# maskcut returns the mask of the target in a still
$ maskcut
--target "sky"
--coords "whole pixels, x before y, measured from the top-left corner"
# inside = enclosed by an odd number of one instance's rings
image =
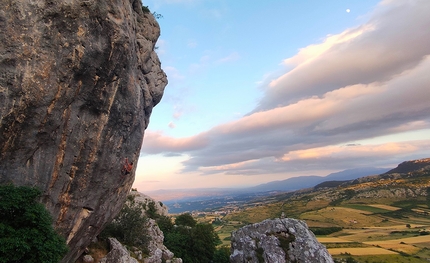
[[[320,175],[358,167],[394,167],[403,161],[430,157],[430,15],[430,0],[306,0],[141,0],[150,10],[163,16],[157,20],[161,28],[161,35],[156,45],[156,51],[169,81],[162,100],[154,109],[143,142],[134,185],[141,192],[168,189],[247,187],[297,176]]]

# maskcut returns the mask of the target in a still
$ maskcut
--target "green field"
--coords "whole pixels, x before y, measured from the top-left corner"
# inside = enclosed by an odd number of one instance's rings
[[[230,233],[245,224],[259,222],[268,218],[276,218],[283,212],[289,217],[297,218],[305,221],[310,228],[337,229],[342,230],[323,236],[317,236],[318,240],[327,247],[334,259],[349,258],[356,262],[375,263],[387,263],[396,262],[400,263],[429,262],[430,256],[430,217],[427,212],[430,208],[425,198],[418,198],[414,200],[393,200],[387,199],[358,201],[346,200],[334,206],[330,206],[327,201],[315,200],[311,196],[296,198],[291,200],[271,203],[264,206],[246,208],[239,212],[225,216],[222,220],[222,224],[217,226],[216,230],[224,244],[228,245],[230,241]]]
[[[333,207],[329,206],[316,210],[308,211],[309,206],[305,205],[301,208],[305,211],[297,217],[307,222],[310,227],[326,228],[336,226],[343,230],[324,236],[317,236],[318,240],[327,247],[329,251],[335,259],[351,257],[358,262],[376,263],[407,262],[429,262],[430,254],[430,235],[425,233],[430,229],[430,217],[417,213],[403,212],[400,207],[390,206],[386,204],[370,205],[348,203],[344,205]],[[216,228],[218,234],[224,245],[229,245],[231,232],[243,225],[243,221],[251,223],[260,221],[261,217],[256,208],[249,208],[244,211],[235,215],[226,216],[222,224]],[[274,204],[264,209],[264,215],[275,215],[279,213],[280,205]],[[393,218],[392,211],[399,211]],[[229,221],[230,218],[241,221]]]

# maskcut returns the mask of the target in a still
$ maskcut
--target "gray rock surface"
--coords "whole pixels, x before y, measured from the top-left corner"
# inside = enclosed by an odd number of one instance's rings
[[[139,263],[135,258],[131,257],[129,252],[119,241],[114,238],[109,238],[110,250],[110,252],[104,258],[100,260],[100,263]]]
[[[94,262],[94,258],[90,255],[84,255],[82,259],[84,263],[90,263]]]
[[[142,203],[144,206],[144,207],[148,208],[150,203],[154,203],[154,206],[157,214],[165,216],[168,216],[168,207],[161,202],[153,199],[151,197],[137,191],[132,190],[130,193],[130,195],[134,196],[136,202]]]
[[[252,263],[258,263],[263,261],[269,263],[286,263],[290,262],[309,263],[332,263],[333,259],[324,246],[316,240],[315,236],[308,228],[305,222],[299,220],[288,218],[279,219],[269,219],[259,223],[248,225],[232,233],[231,240],[231,250],[230,263],[237,263],[247,262]]]
[[[118,212],[122,206],[134,180],[134,174],[144,134],[153,108],[161,99],[167,80],[154,49],[160,30],[157,22],[150,13],[143,13],[140,0],[56,0],[46,1],[24,0],[0,0],[0,183],[11,183],[38,187],[43,193],[42,201],[53,216],[55,229],[68,240],[69,252],[61,262],[74,262],[88,244]],[[125,156],[135,163],[132,173],[123,177],[121,171]]]
[[[174,254],[163,245],[164,237],[163,232],[159,228],[154,220],[150,219],[147,224],[147,233],[150,238],[150,241],[147,248],[150,256],[144,258],[142,262],[149,263],[160,263],[165,262],[178,263],[182,263],[182,259],[178,258],[174,258]]]

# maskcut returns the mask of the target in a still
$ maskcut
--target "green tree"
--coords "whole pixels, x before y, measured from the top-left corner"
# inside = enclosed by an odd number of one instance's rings
[[[214,230],[213,226],[210,224],[196,224],[194,218],[191,222],[189,215],[184,214],[185,216],[181,215],[181,216],[176,219],[177,227],[174,227],[171,232],[165,234],[165,245],[178,257],[182,258],[184,262],[191,263],[205,263],[210,262],[214,258],[214,254],[216,250],[216,245],[221,243],[218,236]],[[186,219],[184,226],[182,219]],[[194,225],[192,228],[189,224]],[[178,226],[178,218],[180,218]]]
[[[59,235],[55,231],[52,226],[52,219],[49,213],[43,205],[36,200],[42,194],[38,189],[27,187],[16,187],[12,185],[0,185],[0,263],[12,263],[19,262],[34,263],[38,262],[56,263],[64,256],[68,249],[65,240]]]
[[[118,215],[114,218],[112,222],[106,226],[102,233],[100,234],[101,238],[113,237],[119,240],[121,243],[132,246],[139,246],[140,248],[144,248],[148,240],[145,225],[147,221],[147,218],[144,214],[144,209],[142,204],[135,201],[135,197],[133,195],[129,195],[124,205]]]
[[[174,226],[172,222],[170,217],[161,215],[156,219],[157,224],[162,232],[165,234],[171,232]]]
[[[183,227],[175,227],[172,232],[165,234],[164,244],[169,250],[175,254],[175,257],[181,258],[184,262],[191,263],[196,262],[193,257],[192,251],[193,241],[191,238],[191,229]]]
[[[179,215],[175,220],[175,224],[179,226],[184,226],[193,227],[195,226],[197,222],[196,221],[192,216],[192,215],[188,213],[186,213]]]
[[[148,205],[146,211],[145,211],[147,216],[152,219],[156,220],[160,216],[157,211],[157,209],[155,205],[155,203],[154,201],[150,201],[149,203],[148,201]]]
[[[230,261],[230,248],[227,246],[223,246],[219,248],[214,252],[213,261],[213,263],[229,263]]]

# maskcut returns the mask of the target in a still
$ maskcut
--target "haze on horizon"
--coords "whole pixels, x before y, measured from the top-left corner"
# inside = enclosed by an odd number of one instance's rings
[[[430,0],[395,1],[391,0],[375,1],[279,1],[253,1],[157,0],[143,1],[143,5],[148,5],[151,10],[163,15],[159,21],[162,33],[157,45],[157,51],[169,80],[162,102],[154,108],[144,140],[134,185],[141,192],[163,189],[230,187],[243,187],[305,175],[326,175],[332,172],[359,167],[393,167],[403,161],[430,157],[430,15]]]

